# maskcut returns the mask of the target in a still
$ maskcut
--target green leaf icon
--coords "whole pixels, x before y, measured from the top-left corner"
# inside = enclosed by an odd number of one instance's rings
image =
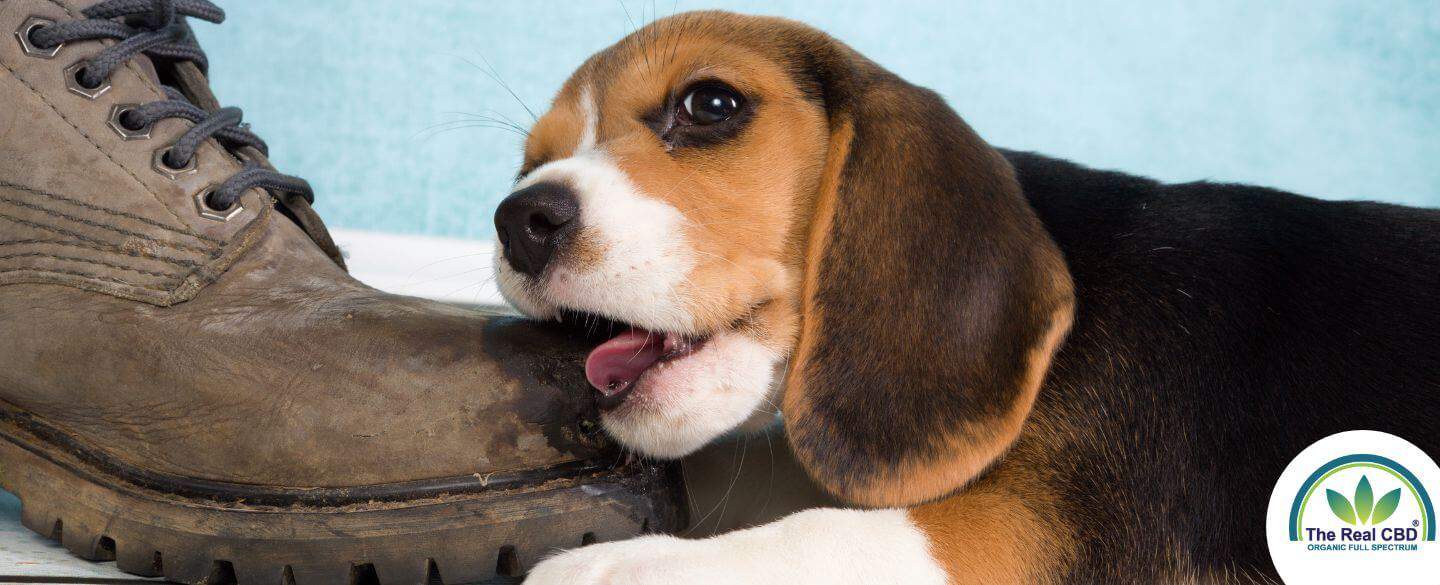
[[[1348,524],[1354,525],[1356,522],[1354,511],[1350,503],[1344,496],[1333,490],[1327,489],[1327,497],[1329,505],[1333,513],[1340,519]]]
[[[1378,502],[1373,510],[1372,524],[1378,524],[1384,521],[1394,513],[1398,506],[1400,498],[1401,490],[1397,488],[1384,495]]]
[[[1363,524],[1370,518],[1374,503],[1372,487],[1368,481],[1368,477],[1363,475],[1355,491],[1354,502],[1355,510],[1359,523]]]

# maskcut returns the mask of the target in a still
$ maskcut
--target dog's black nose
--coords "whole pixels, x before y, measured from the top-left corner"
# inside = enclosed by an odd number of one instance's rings
[[[538,276],[551,259],[555,251],[576,229],[580,209],[578,199],[570,188],[560,183],[541,182],[516,191],[503,200],[496,212],[495,221],[498,236],[502,244],[504,256],[515,270],[531,276]]]

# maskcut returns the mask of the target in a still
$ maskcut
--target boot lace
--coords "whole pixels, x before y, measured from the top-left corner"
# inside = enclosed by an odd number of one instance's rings
[[[207,0],[107,0],[83,9],[84,19],[62,22],[36,29],[30,35],[31,42],[39,48],[48,49],[68,42],[109,39],[116,42],[85,62],[76,72],[76,81],[86,88],[101,87],[114,71],[139,54],[163,60],[192,62],[204,73],[209,63],[184,18],[192,17],[218,24],[225,20],[225,11]],[[228,178],[209,196],[207,204],[218,210],[230,209],[248,189],[259,188],[298,194],[308,203],[314,203],[313,189],[304,179],[279,173],[238,153],[241,147],[251,147],[268,157],[268,146],[242,122],[243,114],[239,108],[225,107],[209,111],[194,104],[175,88],[164,86],[165,100],[148,103],[125,112],[118,121],[128,129],[140,130],[168,117],[189,120],[193,125],[172,144],[164,156],[164,164],[179,169],[189,165],[199,147],[207,140],[213,138],[243,162],[243,168]]]

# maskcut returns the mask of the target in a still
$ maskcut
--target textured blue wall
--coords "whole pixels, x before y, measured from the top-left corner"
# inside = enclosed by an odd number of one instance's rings
[[[1434,0],[1198,0],[1187,2],[1008,0],[841,2],[830,0],[678,0],[678,10],[715,7],[793,17],[821,26],[911,81],[937,89],[993,144],[1052,153],[1094,166],[1124,169],[1168,180],[1209,179],[1263,184],[1329,198],[1368,198],[1440,207],[1440,5]],[[466,237],[489,237],[492,213],[518,166],[518,136],[502,129],[466,126],[466,114],[502,116],[528,126],[530,114],[483,70],[487,61],[529,107],[539,113],[574,67],[642,22],[672,13],[671,0],[493,0],[234,0],[223,3],[230,20],[222,26],[195,25],[211,57],[214,82],[225,103],[240,106],[271,146],[278,166],[312,180],[319,192],[320,209],[334,226]]]

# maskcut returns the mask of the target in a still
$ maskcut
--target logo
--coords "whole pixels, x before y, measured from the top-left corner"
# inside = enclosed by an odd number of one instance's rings
[[[1291,509],[1290,540],[1317,543],[1311,550],[1351,550],[1358,551],[1379,550],[1373,545],[1379,543],[1410,543],[1406,546],[1386,550],[1418,550],[1417,541],[1434,541],[1435,534],[1433,505],[1427,491],[1411,471],[1389,458],[1372,454],[1352,454],[1329,461],[1310,475],[1295,496]],[[1312,499],[1322,488],[1330,516],[1313,517],[1308,527],[1305,513]],[[1377,500],[1370,478],[1372,474],[1383,487],[1399,484]],[[1358,474],[1359,479],[1354,485],[1353,496],[1348,497],[1330,486],[1341,487]],[[1380,527],[1393,517],[1402,504],[1402,498],[1409,504],[1398,519],[1407,521]]]
[[[1352,583],[1358,578],[1370,583],[1383,578],[1431,578],[1440,567],[1440,543],[1436,543],[1435,511],[1428,487],[1440,487],[1440,468],[1419,448],[1396,436],[1373,431],[1351,431],[1327,437],[1305,449],[1288,465],[1273,491],[1267,517],[1267,536],[1275,566],[1287,583]]]

